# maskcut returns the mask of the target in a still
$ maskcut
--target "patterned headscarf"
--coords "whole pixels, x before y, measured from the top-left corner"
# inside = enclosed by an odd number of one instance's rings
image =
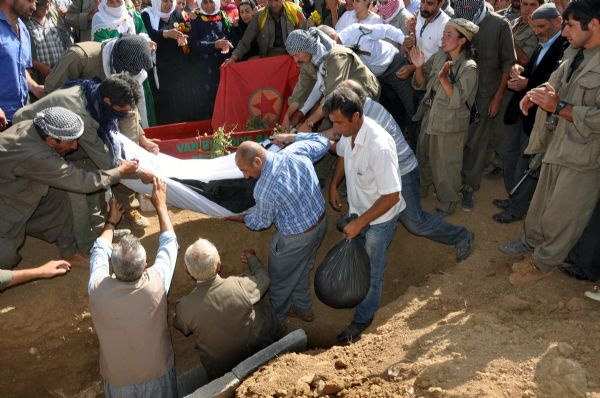
[[[58,140],[65,141],[73,141],[77,139],[83,134],[84,126],[82,119],[75,113],[65,108],[56,106],[58,107],[49,107],[37,113],[32,122],[41,129],[46,134]]]
[[[173,0],[171,8],[169,12],[162,12],[161,8],[162,0],[152,0],[152,6],[146,8],[142,11],[148,14],[152,28],[158,31],[159,19],[162,18],[169,18],[172,13],[175,9],[177,4],[177,0]]]
[[[485,0],[456,0],[453,4],[454,11],[457,18],[463,18],[475,23],[479,23],[481,15],[485,12]]]
[[[126,35],[116,40],[113,46],[110,59],[111,67],[111,74],[116,73],[127,72],[131,75],[135,75],[139,74],[141,70],[151,69],[153,65],[151,53],[147,41],[144,37],[137,35]]]
[[[404,8],[404,2],[399,0],[389,0],[385,5],[379,1],[378,1],[377,5],[379,13],[382,18],[384,22],[388,22],[398,14],[400,10]]]
[[[311,62],[317,67],[321,64],[324,59],[328,56],[335,42],[324,33],[318,29],[313,27],[307,31],[299,29],[291,32],[288,36],[285,44],[287,52],[291,55],[301,52],[305,52],[312,55]]]

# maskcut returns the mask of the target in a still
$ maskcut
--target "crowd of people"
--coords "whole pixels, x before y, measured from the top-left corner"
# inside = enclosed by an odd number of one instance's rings
[[[499,224],[525,220],[521,236],[499,247],[504,254],[526,254],[513,268],[508,281],[517,286],[535,282],[577,257],[597,267],[600,184],[600,1],[485,0],[306,0],[298,4],[290,1],[218,0],[94,0],[0,0],[0,290],[35,278],[48,278],[67,273],[72,265],[90,265],[89,293],[91,317],[100,343],[100,370],[106,396],[177,396],[174,356],[167,320],[167,299],[179,247],[167,210],[166,183],[134,161],[126,159],[117,137],[120,132],[150,153],[159,153],[159,144],[145,137],[143,127],[211,117],[221,69],[251,58],[290,54],[301,72],[281,122],[286,132],[271,138],[281,151],[270,151],[256,142],[242,142],[234,159],[244,178],[254,180],[253,195],[256,205],[243,214],[226,217],[256,231],[274,226],[266,270],[252,249],[243,250],[240,258],[249,268],[250,276],[220,278],[221,264],[216,246],[201,238],[184,251],[185,270],[197,283],[195,289],[177,302],[174,326],[186,335],[193,334],[202,361],[210,378],[221,376],[241,360],[282,336],[288,316],[313,322],[310,275],[327,228],[326,204],[339,211],[346,196],[351,217],[342,228],[347,239],[360,239],[370,259],[371,283],[350,324],[336,336],[340,344],[356,340],[371,324],[380,305],[388,250],[399,222],[413,234],[455,247],[457,263],[470,257],[475,233],[445,220],[459,208],[472,211],[482,179],[503,179],[507,197],[493,200],[500,211],[492,217]],[[150,224],[139,212],[135,192],[121,184],[121,179],[138,179],[153,186],[151,198],[161,228],[155,264],[148,266],[144,246],[121,225],[140,231]],[[26,234],[55,244],[62,259],[28,270],[16,270]],[[318,175],[313,164],[325,156],[338,158],[331,176]],[[432,213],[422,210],[421,198],[434,191],[437,205]],[[600,272],[566,267],[573,276],[589,279]],[[331,177],[325,198],[322,192],[324,177]]]

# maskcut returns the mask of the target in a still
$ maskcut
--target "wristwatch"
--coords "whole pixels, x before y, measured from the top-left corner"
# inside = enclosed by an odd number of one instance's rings
[[[564,108],[568,105],[568,103],[562,100],[557,104],[555,111],[554,110],[554,114],[559,115],[559,114],[562,110]]]
[[[117,225],[116,223],[110,220],[106,220],[105,223],[106,224],[112,225],[116,230]]]

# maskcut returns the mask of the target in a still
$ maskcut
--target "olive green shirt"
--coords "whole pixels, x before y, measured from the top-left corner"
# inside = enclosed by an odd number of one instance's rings
[[[538,108],[529,144],[525,151],[526,155],[546,152],[543,163],[559,165],[581,171],[595,170],[600,169],[600,45],[593,48],[584,50],[584,60],[573,74],[570,80],[566,81],[570,67],[576,55],[578,50],[571,47],[564,51],[563,62],[549,78],[549,83],[554,87],[559,98],[569,104],[573,105],[573,123],[564,118],[550,114]],[[548,116],[557,120],[556,129],[548,128]]]
[[[459,133],[464,133],[469,129],[470,108],[474,103],[478,85],[478,71],[475,60],[465,58],[464,52],[454,61],[451,72],[454,77],[452,97],[448,97],[442,86],[438,74],[449,57],[446,53],[440,50],[429,59],[424,66],[426,92],[417,112],[417,118],[429,111],[436,116],[427,118],[427,125],[423,127],[426,134],[443,135]],[[418,85],[413,76],[413,84],[417,90],[424,87]]]
[[[61,59],[46,78],[44,86],[44,92],[50,93],[62,87],[68,81],[76,79],[90,79],[97,77],[102,80],[107,79],[103,69],[101,50],[102,43],[89,41],[78,43],[69,48],[63,55]]]
[[[351,79],[361,83],[366,91],[369,97],[376,100],[379,96],[380,92],[380,87],[377,78],[352,50],[346,47],[339,45],[334,45],[328,57],[324,60],[325,64],[326,75],[324,79],[324,90],[321,102],[323,102],[326,96],[330,93],[344,80]],[[303,65],[298,81],[287,103],[296,102],[302,105],[308,96],[317,81],[317,69],[312,63]]]
[[[71,162],[64,159],[41,139],[32,121],[25,121],[16,124],[0,134],[0,186],[2,186],[0,193],[0,234],[6,236],[10,231],[30,218],[38,206],[42,198],[47,194],[49,187],[80,193],[89,193],[104,189],[119,182],[121,176],[118,169],[89,171],[77,167]]]
[[[519,48],[530,58],[537,47],[539,42],[528,23],[524,22],[520,16],[518,19],[514,20],[511,24],[514,42],[515,47]]]

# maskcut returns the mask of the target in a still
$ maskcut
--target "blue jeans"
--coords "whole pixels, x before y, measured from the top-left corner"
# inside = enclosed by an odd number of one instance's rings
[[[423,236],[436,242],[451,245],[455,245],[464,239],[468,236],[468,230],[464,227],[451,224],[438,217],[424,211],[421,207],[419,189],[419,171],[417,166],[412,171],[405,175],[401,176],[402,189],[401,193],[406,203],[405,209],[399,214],[398,219],[408,231],[418,236]]]
[[[363,237],[358,237],[364,244],[370,260],[371,272],[371,281],[369,290],[366,296],[363,300],[356,308],[353,322],[364,323],[368,322],[372,319],[380,304],[383,283],[383,279],[387,258],[387,249],[391,242],[397,225],[396,218],[380,224],[370,226]]]

